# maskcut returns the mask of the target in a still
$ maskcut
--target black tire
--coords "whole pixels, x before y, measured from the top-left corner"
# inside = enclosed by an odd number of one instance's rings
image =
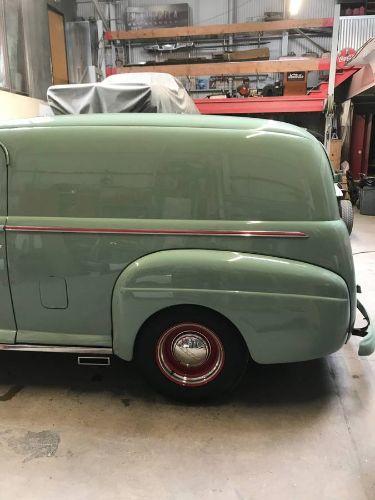
[[[340,203],[340,214],[347,227],[349,235],[352,233],[354,217],[354,214],[352,204],[350,200],[341,200]]]
[[[138,335],[135,350],[135,361],[148,382],[159,392],[165,396],[185,402],[197,402],[212,399],[232,391],[240,381],[246,370],[249,358],[248,350],[242,337],[236,328],[227,320],[221,316],[203,308],[191,306],[180,306],[167,309],[151,318],[144,325]],[[192,380],[197,381],[192,375],[188,385],[182,380],[177,381],[178,371],[169,370],[164,366],[163,349],[172,355],[170,357],[175,363],[179,363],[172,354],[172,346],[176,346],[177,339],[186,338],[191,331],[201,333],[208,338],[210,355],[208,361],[203,362],[203,372],[207,369],[206,365],[210,360],[214,352],[218,361],[213,365],[218,372],[211,371],[209,376],[205,372],[205,379],[197,385],[192,385]],[[175,340],[166,346],[164,344],[168,335]],[[186,370],[200,369],[200,367],[192,368],[185,365],[178,365]],[[219,339],[218,344],[212,345]],[[186,325],[195,327],[190,329]]]

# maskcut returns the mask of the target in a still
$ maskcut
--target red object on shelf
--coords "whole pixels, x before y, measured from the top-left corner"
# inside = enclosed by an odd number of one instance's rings
[[[108,77],[117,73],[116,68],[115,68],[108,66],[106,68],[106,77]]]

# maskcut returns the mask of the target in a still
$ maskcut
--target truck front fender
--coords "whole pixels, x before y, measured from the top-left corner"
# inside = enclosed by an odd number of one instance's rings
[[[204,250],[166,250],[147,255],[130,264],[122,273],[115,284],[112,307],[113,325],[113,352],[125,360],[132,360],[135,339],[144,322],[154,314],[168,307],[187,304],[206,307],[223,315],[233,323],[242,335],[254,360],[261,363],[273,363],[305,360],[323,356],[339,349],[345,341],[349,324],[350,304],[347,286],[343,279],[335,273],[322,268],[301,262],[268,256],[226,251]]]

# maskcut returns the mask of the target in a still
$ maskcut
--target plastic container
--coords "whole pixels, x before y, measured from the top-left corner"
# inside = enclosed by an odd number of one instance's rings
[[[364,185],[360,190],[360,213],[364,215],[368,215],[375,216],[375,185],[372,186],[368,185]]]

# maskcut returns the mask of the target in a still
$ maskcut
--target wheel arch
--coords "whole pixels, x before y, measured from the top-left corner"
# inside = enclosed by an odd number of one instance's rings
[[[188,249],[190,250],[164,250],[145,255],[129,264],[122,272],[115,283],[112,295],[112,326],[113,348],[114,354],[127,361],[133,360],[135,341],[147,322],[151,321],[157,315],[164,314],[174,308],[183,308],[188,307],[208,311],[223,319],[234,328],[246,345],[251,357],[251,350],[238,320],[238,311],[231,312],[228,306],[236,301],[235,294],[229,290],[221,289],[217,281],[224,262],[239,255],[228,251]],[[226,276],[229,281],[225,284],[232,290],[238,289],[230,278],[237,265],[232,265]],[[163,283],[163,278],[170,268],[173,276],[172,283]],[[192,277],[191,269],[198,269],[197,275]],[[205,287],[201,287],[204,280]],[[149,280],[154,280],[150,285]]]
[[[138,342],[141,334],[152,321],[155,321],[162,316],[175,312],[186,311],[187,314],[197,311],[203,312],[214,316],[220,319],[228,324],[231,328],[242,340],[244,347],[249,351],[244,337],[235,323],[221,312],[211,307],[196,304],[186,303],[182,303],[180,304],[170,305],[159,310],[150,315],[142,324],[139,329],[136,335],[134,342],[134,352],[136,352]]]

